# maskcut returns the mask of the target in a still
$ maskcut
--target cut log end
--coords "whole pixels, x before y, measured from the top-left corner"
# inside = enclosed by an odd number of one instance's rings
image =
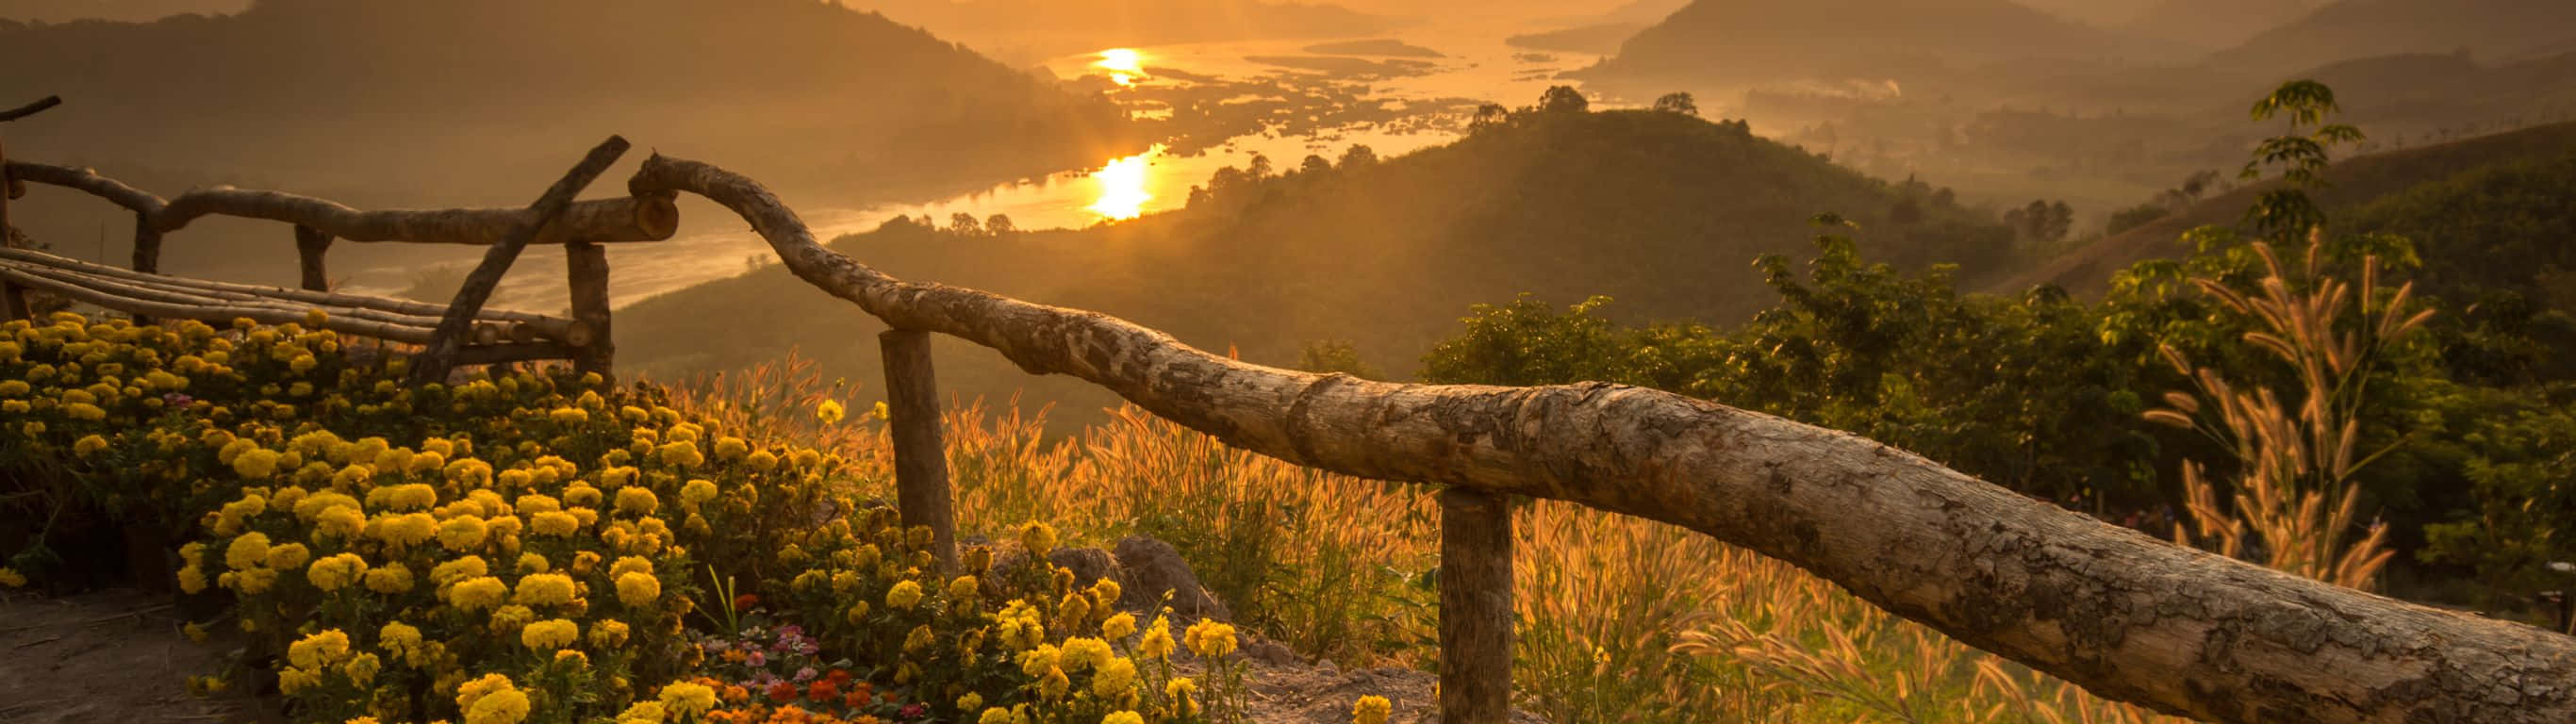
[[[679,214],[676,202],[672,197],[663,196],[637,197],[634,206],[634,219],[635,229],[642,234],[645,240],[658,241],[670,239],[676,233],[679,223]]]

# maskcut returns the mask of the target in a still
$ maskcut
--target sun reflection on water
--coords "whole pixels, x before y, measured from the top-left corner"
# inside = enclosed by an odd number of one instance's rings
[[[1145,153],[1111,160],[1101,169],[1091,174],[1090,178],[1099,188],[1097,199],[1087,209],[1107,219],[1118,220],[1132,219],[1142,215],[1144,204],[1155,197],[1148,191],[1153,159],[1159,156],[1166,148],[1158,143]]]
[[[1143,68],[1143,56],[1140,51],[1132,48],[1113,48],[1099,52],[1099,59],[1091,65],[1094,67],[1110,71],[1109,79],[1122,86],[1133,86],[1137,79],[1147,76]]]

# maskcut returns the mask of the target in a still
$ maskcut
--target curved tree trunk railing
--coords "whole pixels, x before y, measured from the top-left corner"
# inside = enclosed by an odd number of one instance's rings
[[[902,330],[938,332],[992,348],[1029,372],[1070,374],[1106,388],[1150,411],[1248,450],[1341,474],[1448,486],[1455,492],[1541,496],[1678,525],[1798,565],[1891,612],[2109,697],[2172,713],[2226,722],[2576,722],[2576,640],[2531,627],[2429,608],[2297,577],[2157,540],[1987,484],[1917,456],[1856,436],[1653,390],[1601,383],[1524,388],[1397,384],[1260,367],[1196,350],[1160,332],[1099,313],[1040,305],[969,289],[897,280],[819,245],[806,225],[762,185],[714,166],[655,155],[629,181],[636,197],[694,193],[726,206],[750,222],[797,276]]]

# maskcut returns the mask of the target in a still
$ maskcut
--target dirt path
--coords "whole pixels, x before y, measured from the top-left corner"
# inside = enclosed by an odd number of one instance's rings
[[[130,590],[109,590],[61,598],[47,598],[24,593],[0,594],[0,722],[23,724],[218,722],[236,719],[233,707],[224,702],[196,698],[186,691],[186,677],[213,672],[220,663],[219,651],[187,640],[165,601]]]

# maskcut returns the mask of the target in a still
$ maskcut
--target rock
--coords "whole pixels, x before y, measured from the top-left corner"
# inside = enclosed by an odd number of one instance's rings
[[[1047,554],[1049,561],[1056,566],[1072,571],[1075,576],[1074,587],[1078,589],[1089,587],[1095,581],[1104,578],[1119,582],[1123,589],[1127,577],[1122,574],[1121,561],[1113,557],[1109,552],[1094,548],[1059,548]]]
[[[1167,591],[1171,594],[1170,605],[1175,616],[1232,620],[1232,613],[1226,604],[1206,589],[1175,548],[1167,543],[1146,536],[1129,536],[1114,546],[1116,562],[1125,573],[1120,582],[1123,589],[1122,607],[1134,610],[1149,610],[1156,606]]]

